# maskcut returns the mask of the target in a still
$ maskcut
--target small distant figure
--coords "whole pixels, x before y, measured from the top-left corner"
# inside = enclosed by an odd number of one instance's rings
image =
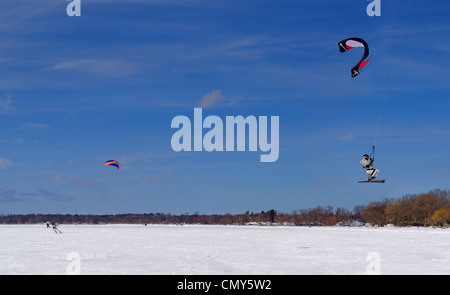
[[[61,229],[60,231],[58,227],[59,225],[59,224],[52,222],[49,224],[47,221],[47,228],[51,227],[50,226],[50,224],[52,228],[55,233],[58,234],[58,233],[62,234]]]

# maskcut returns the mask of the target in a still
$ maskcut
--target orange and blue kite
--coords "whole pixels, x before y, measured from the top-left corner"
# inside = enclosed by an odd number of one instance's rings
[[[119,170],[119,164],[118,162],[113,160],[110,160],[105,162],[105,166],[113,166],[117,167],[117,170]]]

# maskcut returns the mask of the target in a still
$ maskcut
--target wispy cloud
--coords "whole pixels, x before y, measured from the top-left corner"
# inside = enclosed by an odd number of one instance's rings
[[[34,195],[37,197],[41,197],[49,200],[56,201],[67,201],[74,200],[75,198],[75,197],[58,193],[57,192],[53,192],[43,189],[39,189]]]
[[[87,3],[105,3],[109,5],[116,3],[117,4],[127,4],[125,5],[136,4],[154,5],[163,6],[177,6],[181,7],[206,8],[235,8],[243,5],[242,1],[218,0],[213,1],[207,0],[192,0],[188,1],[184,0],[91,0]]]
[[[211,92],[204,94],[199,103],[199,106],[202,107],[206,108],[211,107],[216,105],[224,99],[224,97],[221,90],[212,90]]]
[[[439,170],[438,174],[443,175],[450,175],[450,170],[446,169],[444,169],[440,171]]]
[[[145,176],[141,178],[140,181],[141,184],[160,184],[164,183],[164,180],[159,177],[151,177]]]
[[[50,126],[45,124],[35,123],[28,123],[24,125],[19,128],[20,129],[38,129],[49,128]]]
[[[219,106],[231,106],[236,104],[238,100],[236,97],[228,97],[223,94],[221,90],[212,90],[212,91],[205,94],[202,97],[198,104],[199,107],[205,108],[209,108]]]
[[[9,159],[4,158],[0,158],[0,169],[4,170],[8,168],[12,163],[13,162]]]
[[[339,141],[347,141],[352,140],[356,137],[352,134],[349,134],[338,138]]]
[[[15,144],[22,144],[26,143],[24,139],[23,138],[19,138],[17,139],[0,139],[0,143],[3,144],[7,144],[5,143],[12,144],[10,143]]]
[[[67,184],[71,186],[72,187],[77,188],[86,189],[99,192],[104,192],[107,190],[103,188],[103,184],[99,183],[99,182],[87,179],[84,179],[82,176],[78,175],[66,175],[63,177]]]
[[[90,190],[98,192],[104,192],[108,189],[104,189],[104,185],[103,184],[96,181],[87,179],[79,175],[74,175],[59,173],[61,174],[54,175],[50,177],[54,182],[59,183],[64,183],[71,187],[71,188],[84,189]]]
[[[13,189],[4,190],[0,189],[0,203],[14,202],[18,202],[25,201],[25,199],[24,198],[20,196],[20,194],[17,190]]]
[[[165,183],[165,179],[170,178],[172,178],[176,173],[172,170],[166,170],[165,172],[161,173],[160,172],[158,177],[158,175],[152,176],[154,177],[146,176],[143,177],[139,179],[140,184],[161,184]]]
[[[8,95],[6,99],[0,99],[0,114],[10,111],[12,108],[12,100],[10,96]]]
[[[65,1],[36,1],[18,0],[10,1],[2,2],[2,8],[0,11],[0,19],[2,19],[2,23],[0,25],[0,30],[10,30],[12,28],[27,22],[31,19],[52,13],[58,11],[58,7],[64,7],[64,2]],[[64,8],[59,11],[65,13]]]
[[[89,74],[104,78],[122,78],[130,76],[138,72],[138,68],[133,64],[121,60],[111,59],[107,60],[93,59],[80,59],[78,60],[68,61],[57,63],[47,69],[49,70],[56,71],[76,71],[82,73]]]
[[[34,192],[29,193],[25,192],[21,192],[15,189],[8,189],[6,190],[0,189],[0,203],[15,202],[21,202],[35,200],[44,199],[54,201],[70,201],[75,199],[75,197],[63,194],[57,192],[53,192],[42,188]]]

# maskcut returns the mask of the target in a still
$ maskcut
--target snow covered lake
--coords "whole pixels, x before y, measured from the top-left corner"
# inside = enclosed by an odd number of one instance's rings
[[[44,225],[0,225],[0,275],[11,274],[153,274],[184,275],[189,274],[236,275],[329,274],[437,274],[450,275],[450,229],[414,228],[369,228],[254,226],[168,225],[60,225],[63,234],[56,234]]]

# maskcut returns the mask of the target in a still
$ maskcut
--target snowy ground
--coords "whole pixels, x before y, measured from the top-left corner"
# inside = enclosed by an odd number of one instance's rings
[[[0,274],[130,274],[233,274],[397,274],[441,274],[450,275],[450,229],[414,228],[366,228],[253,226],[148,225],[60,225],[63,234],[57,234],[43,225],[0,225]]]

